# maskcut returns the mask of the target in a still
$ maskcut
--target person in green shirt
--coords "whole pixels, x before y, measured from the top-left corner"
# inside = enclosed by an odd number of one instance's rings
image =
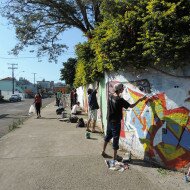
[[[62,97],[62,92],[60,91],[62,90],[58,91],[56,96],[57,98],[57,102],[58,106],[57,104],[58,108]]]

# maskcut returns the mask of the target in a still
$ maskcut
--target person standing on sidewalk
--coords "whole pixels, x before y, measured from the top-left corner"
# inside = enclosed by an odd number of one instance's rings
[[[35,106],[37,115],[37,118],[40,118],[41,117],[41,113],[42,101],[42,97],[40,93],[38,93],[35,95],[34,102]]]
[[[78,96],[76,89],[74,89],[74,92],[73,97],[74,95],[73,105],[77,104]]]
[[[108,103],[108,107],[107,120],[108,122],[106,135],[104,139],[104,141],[102,155],[104,157],[108,156],[105,152],[108,142],[113,138],[113,145],[114,154],[113,158],[114,160],[118,160],[119,158],[117,155],[117,151],[119,148],[119,140],[121,127],[122,113],[122,109],[124,108],[126,109],[135,107],[139,102],[145,100],[146,98],[146,96],[145,96],[137,101],[137,102],[133,104],[129,104],[124,98],[120,97],[120,96],[124,89],[124,85],[121,83],[119,83],[114,85],[114,89],[115,93],[110,96],[109,95]]]
[[[93,122],[92,125],[92,130],[91,132],[95,132],[95,129],[97,117],[97,109],[99,109],[99,106],[97,100],[97,96],[96,98],[97,91],[99,87],[99,83],[98,81],[97,86],[95,90],[92,90],[90,87],[87,92],[88,94],[88,108],[89,106],[88,114],[88,118],[87,127],[86,131],[89,131],[90,133],[90,124],[91,120]]]
[[[70,107],[72,111],[72,108],[74,104],[75,100],[74,99],[74,88],[73,88],[70,93]]]
[[[62,93],[60,89],[57,93],[56,98],[57,96],[57,105],[59,108],[60,104],[59,106],[62,96]]]

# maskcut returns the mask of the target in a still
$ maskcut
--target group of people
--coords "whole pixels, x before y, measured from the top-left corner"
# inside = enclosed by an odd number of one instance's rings
[[[109,94],[107,105],[107,130],[104,138],[104,142],[103,146],[102,153],[101,153],[103,157],[107,157],[108,156],[105,151],[108,143],[113,137],[113,148],[114,152],[113,155],[113,159],[116,160],[120,159],[117,154],[117,150],[119,149],[119,140],[121,128],[122,112],[123,108],[127,109],[135,107],[138,103],[146,99],[146,96],[145,96],[141,98],[136,102],[132,104],[131,104],[123,98],[122,98],[121,94],[122,94],[124,90],[124,86],[122,83],[118,83],[114,85],[114,93],[110,95]],[[88,94],[89,113],[88,118],[87,126],[86,130],[89,131],[90,123],[92,120],[92,131],[90,132],[95,132],[95,128],[97,116],[97,111],[99,107],[96,96],[99,85],[99,82],[95,90],[93,90],[89,88],[87,92]]]
[[[55,94],[56,102],[56,106],[60,107],[64,107],[65,109],[66,105],[66,98],[64,92],[63,94],[61,90],[57,91]]]
[[[132,104],[131,104],[123,98],[122,98],[121,94],[122,94],[124,90],[124,86],[122,83],[118,83],[114,85],[114,93],[110,95],[109,94],[108,100],[107,107],[108,105],[107,112],[107,129],[106,134],[104,138],[104,142],[102,152],[102,156],[105,157],[107,156],[106,152],[106,148],[109,141],[113,138],[113,144],[112,144],[114,152],[113,153],[113,158],[114,160],[118,160],[117,151],[119,148],[119,140],[121,128],[122,112],[123,108],[127,109],[135,107],[138,103],[146,99],[146,96],[145,96],[141,98],[136,102]],[[86,127],[86,131],[95,132],[95,129],[97,117],[97,111],[99,108],[96,95],[99,87],[99,83],[97,83],[97,86],[94,90],[90,88],[87,90],[88,98],[88,119]],[[77,102],[77,96],[76,89],[73,89],[70,94],[71,108],[71,114],[80,114],[82,109],[79,102]],[[34,101],[35,105],[37,114],[37,118],[40,118],[41,116],[40,110],[42,105],[42,98],[40,94],[41,93],[36,93]],[[57,105],[61,104],[60,103],[60,98],[62,95],[62,93],[57,93],[56,98]],[[92,121],[92,130],[90,130],[90,124]]]
[[[90,88],[89,88],[87,92],[88,94],[88,102],[89,106],[88,115],[87,129],[86,130],[91,132],[95,132],[95,128],[97,116],[97,111],[99,108],[99,106],[97,100],[96,95],[99,85],[99,83],[98,82],[97,88],[94,90]],[[77,102],[78,95],[77,94],[76,89],[73,89],[70,94],[71,110],[71,114],[78,115],[76,114],[81,114],[82,110],[82,108],[80,106],[80,102]],[[90,124],[92,120],[92,131],[90,131]]]
[[[76,115],[83,113],[82,112],[82,108],[80,106],[80,102],[76,100],[78,100],[78,96],[75,88],[73,88],[70,93],[70,102],[71,114]]]
[[[142,98],[141,98],[136,102],[132,104],[131,104],[123,98],[122,98],[121,94],[122,94],[124,90],[124,86],[122,83],[118,83],[114,85],[114,93],[110,95],[109,94],[108,100],[107,107],[108,105],[107,112],[107,129],[106,134],[104,138],[104,142],[102,152],[102,156],[105,157],[107,156],[106,152],[106,148],[109,141],[113,138],[113,151],[114,149],[113,158],[114,160],[118,160],[119,158],[117,155],[117,151],[119,148],[119,140],[121,128],[122,112],[123,108],[127,109],[135,107],[138,103],[146,99],[146,95]],[[93,132],[95,132],[96,121],[97,119],[97,111],[99,108],[96,95],[99,87],[99,83],[97,83],[97,87],[94,90],[90,88],[87,90],[88,98],[88,119],[86,129],[86,131]],[[90,130],[90,124],[92,121],[92,130]],[[78,103],[78,107],[79,105],[79,101]]]

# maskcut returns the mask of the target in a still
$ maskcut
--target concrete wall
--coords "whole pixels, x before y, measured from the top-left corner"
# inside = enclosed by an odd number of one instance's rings
[[[105,132],[107,123],[106,118],[107,98],[109,93],[113,93],[113,85],[121,81],[125,85],[125,89],[123,95],[124,98],[131,103],[135,102],[144,95],[147,95],[147,100],[140,103],[133,109],[123,110],[123,114],[122,127],[120,137],[120,143],[124,148],[133,151],[131,152],[141,158],[152,159],[169,168],[182,168],[190,162],[190,94],[190,79],[174,77],[152,70],[153,71],[146,71],[143,73],[133,73],[129,71],[128,72],[115,74],[115,73],[105,75],[105,83],[102,92],[102,100],[104,103],[102,107],[103,118],[102,119]]]
[[[87,94],[87,90],[89,85],[85,86],[84,86],[77,88],[77,93],[78,97],[77,95],[77,101],[81,102],[80,103],[80,105],[87,114],[88,110],[88,105]]]
[[[1,91],[2,96],[4,96],[4,100],[8,100],[11,96],[12,95],[12,91]]]
[[[85,101],[84,103],[85,100],[84,87],[79,87],[77,90],[78,100],[76,100],[80,102],[80,105],[83,109],[84,107]]]

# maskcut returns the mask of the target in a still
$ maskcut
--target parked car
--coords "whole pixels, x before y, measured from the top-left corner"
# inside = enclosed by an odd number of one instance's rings
[[[9,99],[10,102],[17,102],[21,101],[21,96],[18,94],[12,94],[10,98]]]

